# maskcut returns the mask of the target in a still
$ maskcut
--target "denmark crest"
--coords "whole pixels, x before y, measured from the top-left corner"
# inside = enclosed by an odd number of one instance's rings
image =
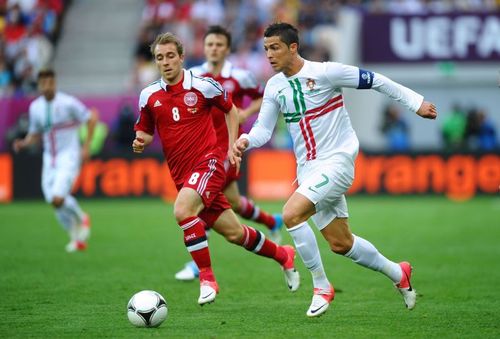
[[[231,93],[234,92],[235,88],[235,85],[233,81],[231,80],[227,80],[223,82],[222,85],[225,90]]]
[[[186,105],[191,107],[196,105],[198,99],[197,95],[193,92],[187,92],[184,96],[184,102]]]

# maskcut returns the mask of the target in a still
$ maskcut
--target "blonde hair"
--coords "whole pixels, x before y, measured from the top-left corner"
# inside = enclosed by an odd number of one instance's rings
[[[157,45],[162,45],[171,43],[175,44],[179,56],[183,56],[184,50],[183,46],[181,42],[173,33],[167,32],[165,33],[159,34],[154,41],[150,46],[150,51],[154,58],[155,56],[155,49]]]

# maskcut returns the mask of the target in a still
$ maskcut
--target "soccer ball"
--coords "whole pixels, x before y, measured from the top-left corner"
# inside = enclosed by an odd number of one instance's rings
[[[159,293],[151,290],[143,290],[133,295],[129,301],[127,307],[127,315],[130,322],[137,327],[157,327],[166,319],[168,312],[166,301]]]

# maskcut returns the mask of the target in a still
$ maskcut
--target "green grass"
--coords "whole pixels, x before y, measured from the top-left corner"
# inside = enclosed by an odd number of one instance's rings
[[[410,260],[415,268],[413,283],[420,295],[415,310],[407,312],[399,295],[385,276],[365,269],[340,256],[330,253],[323,239],[318,238],[326,270],[333,283],[340,291],[328,312],[319,319],[308,319],[305,315],[312,293],[310,276],[300,261],[297,266],[302,276],[302,287],[294,294],[288,292],[278,266],[274,262],[258,257],[227,243],[219,235],[212,235],[210,242],[214,268],[221,290],[215,303],[201,308],[196,303],[199,291],[197,282],[187,283],[174,281],[173,275],[188,258],[182,239],[182,233],[172,217],[172,207],[154,199],[118,200],[82,200],[81,205],[92,215],[93,233],[88,252],[68,254],[63,251],[67,238],[57,224],[50,207],[41,202],[18,202],[0,207],[0,337],[75,338],[79,337],[146,338],[152,337],[231,338],[237,337],[258,338],[351,338],[424,337],[485,338],[500,337],[500,243],[500,197],[482,197],[460,204],[439,197],[402,197],[396,198],[350,197],[351,227],[355,233],[370,240],[388,257],[396,261]],[[126,317],[126,303],[133,293],[143,289],[155,289],[166,297],[169,309],[168,319],[157,329],[132,328]],[[281,204],[261,203],[262,207],[274,212],[281,210]],[[285,242],[291,241],[284,230]]]

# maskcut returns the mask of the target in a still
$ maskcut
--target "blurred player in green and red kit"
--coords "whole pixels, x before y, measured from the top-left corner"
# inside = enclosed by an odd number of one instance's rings
[[[87,247],[87,241],[90,235],[90,218],[82,209],[76,199],[71,193],[72,186],[80,171],[81,163],[90,160],[90,145],[98,119],[98,112],[94,109],[89,109],[76,98],[63,92],[57,90],[56,72],[50,68],[45,68],[38,71],[37,81],[38,89],[41,95],[30,104],[29,113],[29,132],[23,139],[16,139],[13,144],[13,148],[16,153],[26,148],[43,141],[42,189],[46,202],[52,205],[59,223],[69,235],[70,241],[65,248],[67,252],[84,251]],[[78,130],[81,125],[87,125],[87,139],[80,145]]]
[[[232,150],[223,150],[218,146],[211,111],[214,106],[224,112],[231,143],[235,141],[238,127],[237,110],[227,92],[213,79],[194,76],[191,72],[183,69],[184,53],[183,46],[176,36],[170,33],[165,33],[157,36],[151,47],[155,62],[161,74],[160,80],[151,84],[141,91],[139,102],[140,115],[135,125],[136,137],[132,144],[133,151],[141,154],[152,141],[155,127],[161,140],[163,151],[178,191],[178,195],[174,204],[174,215],[184,234],[184,242],[186,247],[200,271],[200,296],[197,303],[203,305],[214,301],[219,289],[212,268],[205,228],[210,226],[227,240],[259,255],[271,258],[278,262],[283,270],[288,288],[293,292],[299,287],[300,279],[294,265],[295,249],[290,246],[280,246],[265,238],[263,233],[240,223],[222,191],[226,180],[224,162]]]
[[[238,109],[238,115],[240,127],[238,135],[243,133],[241,126],[249,117],[258,112],[262,103],[263,89],[249,71],[235,67],[227,59],[231,49],[231,34],[221,26],[210,26],[204,36],[204,50],[206,62],[189,70],[195,75],[203,77],[209,77],[219,82],[226,91],[231,94],[233,102]],[[240,194],[237,183],[239,176],[235,166],[231,166],[226,160],[226,184],[223,191],[233,210],[243,218],[253,220],[266,226],[269,230],[268,238],[279,244],[281,240],[281,229],[283,222],[281,214],[272,215],[264,211],[251,200]],[[226,150],[229,144],[229,138],[226,125],[224,112],[216,107],[212,107],[212,115],[218,144],[222,149]],[[175,279],[186,281],[195,279],[200,272],[194,262],[190,261],[175,275]],[[245,99],[251,99],[250,103],[243,109]]]

